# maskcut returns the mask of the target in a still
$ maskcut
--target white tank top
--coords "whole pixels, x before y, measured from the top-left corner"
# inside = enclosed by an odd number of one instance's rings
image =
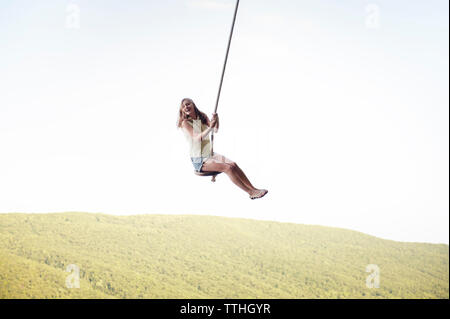
[[[185,136],[189,143],[190,151],[190,157],[200,157],[207,158],[211,157],[211,145],[209,135],[202,139],[202,141],[194,141],[194,140],[187,131],[183,129]],[[208,126],[202,123],[200,119],[195,120],[188,120],[188,124],[192,126],[194,134],[200,134],[204,131],[208,129]]]

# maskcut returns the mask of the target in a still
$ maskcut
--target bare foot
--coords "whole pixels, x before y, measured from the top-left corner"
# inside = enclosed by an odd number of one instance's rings
[[[254,191],[250,194],[250,198],[253,200],[254,199],[258,199],[264,197],[268,192],[268,190],[263,189],[259,189]]]

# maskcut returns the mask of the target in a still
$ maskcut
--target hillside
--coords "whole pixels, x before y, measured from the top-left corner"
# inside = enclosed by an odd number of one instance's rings
[[[115,216],[81,213],[58,214],[0,214],[0,298],[449,298],[449,246],[445,245],[394,242],[348,230],[316,226],[205,216],[171,216],[163,215]],[[66,284],[66,266],[76,264],[80,270],[80,288],[67,289]],[[366,288],[366,267],[374,263],[380,268],[380,288]]]

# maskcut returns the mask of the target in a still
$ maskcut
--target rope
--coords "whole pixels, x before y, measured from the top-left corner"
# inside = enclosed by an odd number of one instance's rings
[[[235,9],[233,19],[231,30],[229,37],[228,44],[223,67],[222,74],[219,87],[214,113],[217,113],[223,82],[227,63],[231,44],[235,24],[238,11],[239,5],[240,0],[237,0]],[[214,139],[214,131],[213,129],[211,136],[211,154],[214,155],[213,147]]]

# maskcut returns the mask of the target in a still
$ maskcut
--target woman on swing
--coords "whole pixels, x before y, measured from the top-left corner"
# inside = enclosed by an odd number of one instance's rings
[[[191,160],[197,172],[222,172],[228,175],[232,182],[249,194],[251,199],[256,199],[261,198],[269,192],[264,189],[258,189],[253,186],[238,165],[234,162],[217,153],[211,154],[211,145],[209,135],[213,129],[218,130],[219,126],[218,114],[214,113],[211,121],[203,112],[199,111],[195,104],[191,99],[186,98],[182,100],[179,111],[179,116],[177,126],[183,130],[190,143],[190,152]]]

